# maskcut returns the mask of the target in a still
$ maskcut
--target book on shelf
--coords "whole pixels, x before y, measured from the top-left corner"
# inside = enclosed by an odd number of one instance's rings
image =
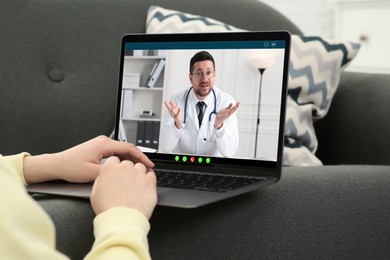
[[[159,59],[154,65],[148,78],[146,84],[146,86],[150,88],[154,88],[158,79],[162,73],[162,72],[164,69],[165,63],[165,59]]]
[[[152,140],[151,147],[157,150],[159,145],[159,141],[160,127],[160,122],[158,121],[154,121],[153,123],[152,136]]]
[[[156,149],[157,151],[158,147],[159,138],[160,126],[160,122],[158,121],[138,121],[137,124],[137,136],[136,145]]]
[[[144,121],[144,146],[147,147],[152,147],[152,142],[153,126],[153,122],[151,121]]]
[[[129,89],[123,89],[122,92],[122,100],[121,102],[122,106],[122,110],[121,117],[124,118],[131,118],[132,116],[132,111],[133,95],[133,91]]]
[[[145,133],[145,126],[144,122],[140,121],[138,122],[137,123],[137,132],[136,137],[137,135],[136,145],[140,146],[144,146],[145,142],[144,131]]]
[[[127,142],[127,138],[125,129],[123,123],[123,122],[121,119],[119,122],[118,137],[119,141],[126,142]]]

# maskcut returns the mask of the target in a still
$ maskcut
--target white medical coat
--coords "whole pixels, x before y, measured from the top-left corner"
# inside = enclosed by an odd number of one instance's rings
[[[214,128],[215,118],[214,113],[209,121],[210,114],[213,112],[215,102],[212,90],[204,101],[207,105],[201,126],[199,128],[196,105],[199,100],[195,95],[192,89],[188,97],[186,115],[184,115],[184,110],[186,97],[189,87],[185,90],[175,95],[170,99],[182,110],[183,120],[185,116],[187,121],[183,123],[183,127],[179,130],[175,125],[174,120],[166,109],[165,125],[161,128],[160,143],[161,152],[170,153],[179,153],[231,157],[237,150],[239,141],[238,126],[236,113],[232,114],[228,119],[224,121],[223,126],[218,130]],[[216,112],[227,107],[231,103],[235,106],[235,101],[233,97],[222,91],[218,87],[213,87],[216,97]]]

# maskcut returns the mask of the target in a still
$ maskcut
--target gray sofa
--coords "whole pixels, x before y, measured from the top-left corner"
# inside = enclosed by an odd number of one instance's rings
[[[150,252],[154,259],[278,259],[389,259],[390,254],[390,142],[388,138],[390,102],[390,75],[344,72],[337,92],[328,115],[315,125],[319,141],[318,156],[325,165],[316,167],[284,167],[281,181],[277,184],[259,191],[197,209],[191,210],[157,207],[151,219]],[[119,39],[124,33],[144,32],[147,7],[154,4],[173,9],[208,16],[244,29],[253,30],[283,29],[298,34],[302,32],[280,13],[256,0],[180,0],[8,0],[0,2],[0,120],[0,153],[7,154],[28,151],[34,154],[59,151],[101,134],[109,135],[113,128],[118,67]],[[94,216],[87,200],[40,196],[37,200],[52,217],[57,226],[57,248],[73,259],[81,259],[93,243],[92,221]]]

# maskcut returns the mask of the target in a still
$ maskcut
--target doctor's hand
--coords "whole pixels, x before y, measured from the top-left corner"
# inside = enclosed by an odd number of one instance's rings
[[[168,104],[165,100],[164,103],[173,119],[174,119],[176,127],[179,129],[181,129],[183,126],[183,120],[182,113],[180,107],[176,106],[176,104],[174,104],[171,100]]]
[[[234,105],[231,103],[230,102],[229,106],[221,110],[217,113],[214,126],[216,129],[220,129],[223,125],[223,122],[229,118],[238,108],[240,104],[238,101],[236,105]]]

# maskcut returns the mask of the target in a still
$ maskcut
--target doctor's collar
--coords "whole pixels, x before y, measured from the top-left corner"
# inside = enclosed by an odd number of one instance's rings
[[[212,89],[205,99],[202,100],[198,98],[195,94],[193,89],[192,88],[190,95],[191,100],[192,98],[192,103],[193,101],[195,105],[196,104],[200,101],[203,101],[208,107],[210,103],[213,102],[213,94]]]

